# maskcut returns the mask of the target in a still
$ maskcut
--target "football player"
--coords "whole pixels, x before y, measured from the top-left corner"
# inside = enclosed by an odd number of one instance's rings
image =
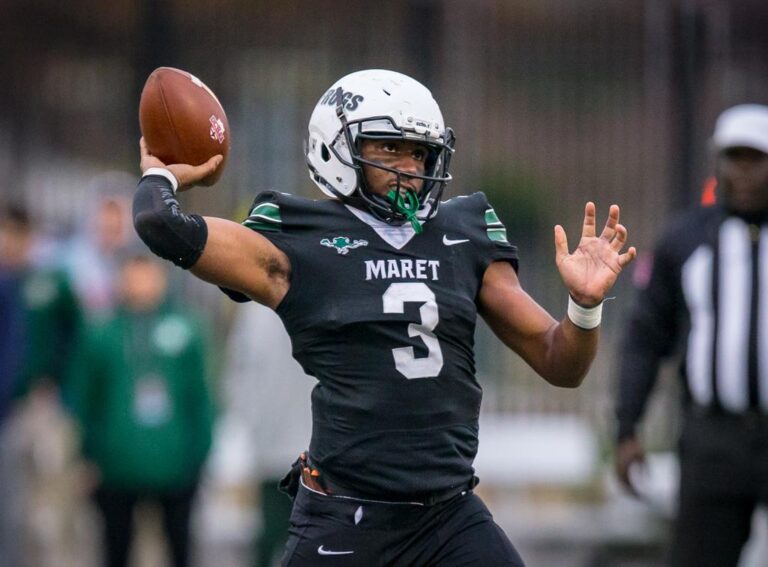
[[[552,385],[578,387],[595,356],[603,299],[621,271],[637,255],[633,246],[623,253],[628,231],[619,222],[619,206],[613,205],[598,236],[594,203],[586,203],[580,245],[570,254],[564,228],[555,226],[556,265],[570,295],[567,316],[557,322],[523,290],[517,276],[517,251],[484,194],[476,193],[442,202],[455,140],[428,88],[407,76],[387,70],[365,70],[342,77],[323,94],[310,117],[306,154],[310,177],[331,200],[315,201],[275,192],[259,193],[244,223],[182,213],[175,195],[212,173],[221,161],[220,155],[199,166],[161,163],[141,140],[141,178],[134,202],[135,228],[154,253],[223,288],[236,301],[255,300],[276,310],[292,339],[294,356],[319,382],[312,394],[313,432],[308,452],[301,454],[284,484],[295,499],[284,565],[523,565],[515,549],[472,489],[477,482],[472,464],[477,451],[481,389],[474,376],[473,338],[478,312],[500,338]]]

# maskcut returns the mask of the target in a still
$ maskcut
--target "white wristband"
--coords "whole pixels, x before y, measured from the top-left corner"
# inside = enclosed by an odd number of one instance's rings
[[[590,330],[599,326],[601,322],[602,310],[603,302],[593,307],[588,308],[578,305],[569,294],[568,308],[567,311],[568,317],[575,326],[585,330]]]
[[[172,185],[172,189],[175,196],[178,188],[178,181],[174,175],[166,168],[152,167],[147,169],[144,173],[142,177],[146,177],[152,175],[156,175],[161,176],[169,180]]]

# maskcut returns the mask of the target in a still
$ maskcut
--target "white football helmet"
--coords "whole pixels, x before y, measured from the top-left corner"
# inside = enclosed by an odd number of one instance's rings
[[[317,104],[309,121],[306,154],[310,177],[325,194],[366,209],[382,220],[394,224],[410,221],[419,233],[421,228],[416,216],[423,223],[436,213],[440,198],[445,186],[451,179],[448,169],[455,139],[452,130],[446,127],[439,107],[426,87],[410,77],[393,71],[376,69],[355,72],[340,79],[326,91]],[[409,189],[401,191],[399,187],[387,197],[376,195],[368,191],[361,164],[377,167],[396,173],[400,171],[363,159],[360,155],[360,140],[366,138],[391,139],[404,139],[423,143],[429,151],[424,175],[407,175],[424,180],[418,195]]]

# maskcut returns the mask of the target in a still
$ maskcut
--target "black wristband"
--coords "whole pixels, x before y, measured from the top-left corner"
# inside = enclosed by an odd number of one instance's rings
[[[170,181],[161,175],[149,175],[141,179],[133,202],[133,212],[134,226],[139,236],[154,254],[184,269],[188,269],[194,265],[201,255],[207,241],[208,231],[206,221],[199,215],[187,215],[182,212],[173,192]]]

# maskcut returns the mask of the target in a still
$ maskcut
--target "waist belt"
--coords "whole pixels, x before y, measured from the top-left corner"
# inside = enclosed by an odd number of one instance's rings
[[[690,405],[687,409],[687,416],[697,418],[718,418],[736,420],[742,419],[752,421],[768,423],[768,414],[759,409],[753,408],[748,408],[742,411],[734,412],[718,407],[695,405]]]
[[[473,476],[472,480],[463,485],[451,487],[443,490],[409,496],[398,496],[393,499],[364,493],[341,485],[332,479],[326,474],[310,464],[306,453],[302,453],[299,458],[294,464],[292,471],[297,471],[296,480],[300,477],[303,484],[308,488],[316,492],[330,496],[349,498],[378,502],[403,504],[405,503],[428,506],[434,505],[452,498],[458,495],[472,490],[478,483],[478,478]]]

